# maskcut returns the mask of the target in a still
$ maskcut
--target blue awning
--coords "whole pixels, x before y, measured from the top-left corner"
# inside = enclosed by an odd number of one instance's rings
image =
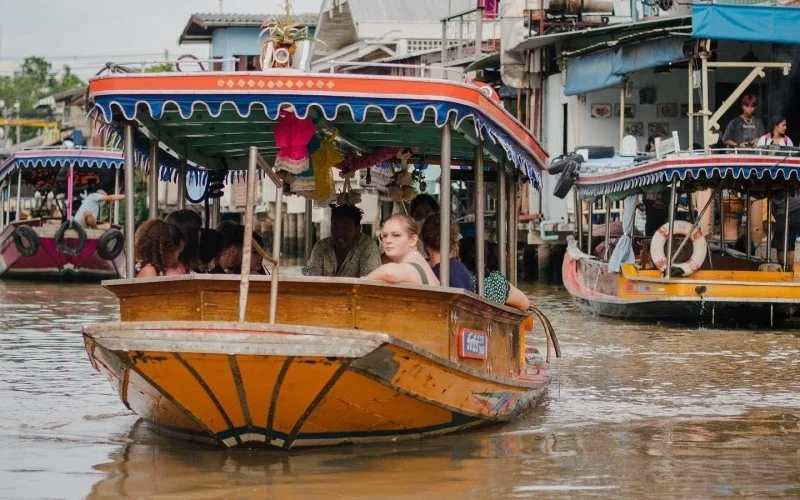
[[[568,61],[564,95],[576,95],[620,85],[625,75],[629,73],[668,64],[683,59],[685,55],[683,50],[685,39],[681,37],[668,37],[626,45],[613,49],[606,49],[584,57]]]
[[[576,95],[620,85],[622,81],[622,76],[613,74],[611,70],[614,64],[615,52],[611,50],[605,50],[577,59],[568,60],[564,95]]]
[[[787,44],[800,44],[800,8],[789,6],[773,6],[718,4],[692,4],[692,34],[694,38],[731,40],[753,42],[769,42]]]

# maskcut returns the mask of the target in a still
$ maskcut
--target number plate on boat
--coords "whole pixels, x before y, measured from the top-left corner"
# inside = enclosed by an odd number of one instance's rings
[[[463,328],[459,331],[458,338],[458,347],[459,357],[464,358],[487,359],[488,353],[488,335],[482,331]]]

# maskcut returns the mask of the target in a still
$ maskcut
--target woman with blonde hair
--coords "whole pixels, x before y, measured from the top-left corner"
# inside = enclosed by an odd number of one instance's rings
[[[384,254],[392,261],[382,265],[366,276],[365,279],[378,280],[393,283],[402,283],[439,285],[439,281],[433,272],[430,266],[417,249],[419,228],[416,220],[404,214],[395,214],[388,218],[384,223],[380,236]]]

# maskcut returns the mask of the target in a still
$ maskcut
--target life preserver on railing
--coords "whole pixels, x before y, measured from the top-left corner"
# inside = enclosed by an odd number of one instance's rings
[[[15,247],[20,254],[25,257],[30,257],[36,254],[40,247],[40,242],[38,236],[33,228],[23,225],[15,228],[12,234]]]
[[[54,239],[56,246],[58,252],[66,255],[75,256],[80,255],[83,251],[86,245],[87,239],[86,233],[83,227],[74,220],[67,220],[60,226],[55,235]],[[65,241],[66,230],[73,229],[76,233],[78,242],[74,247],[68,245]]]
[[[707,242],[701,230],[695,227],[691,223],[684,221],[674,221],[674,234],[685,236],[691,232],[690,240],[693,247],[693,251],[690,259],[682,263],[672,263],[673,271],[669,274],[672,276],[688,276],[701,267],[705,259],[707,251]],[[669,235],[669,222],[659,228],[654,235],[651,241],[650,250],[651,257],[653,262],[660,271],[665,271],[667,264],[667,258],[665,252],[665,244]],[[679,273],[674,271],[679,269]]]
[[[120,255],[124,248],[125,242],[123,233],[117,229],[112,228],[105,231],[98,239],[96,248],[98,256],[105,260],[109,261],[114,259]]]

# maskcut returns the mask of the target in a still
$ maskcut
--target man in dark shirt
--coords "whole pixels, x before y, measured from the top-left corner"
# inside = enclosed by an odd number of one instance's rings
[[[738,116],[729,122],[726,128],[722,138],[723,143],[730,147],[737,148],[754,148],[759,138],[765,134],[765,130],[762,121],[754,115],[757,105],[757,98],[753,95],[749,94],[742,97],[742,115]]]
[[[775,230],[771,244],[771,248],[775,248],[777,251],[778,262],[783,263],[783,254],[784,240],[786,236],[786,196],[782,193],[775,193],[772,202],[772,214],[775,218]],[[800,193],[789,194],[788,201],[789,206],[788,233],[788,245],[786,254],[787,270],[792,272],[794,263],[796,237],[800,229]]]

